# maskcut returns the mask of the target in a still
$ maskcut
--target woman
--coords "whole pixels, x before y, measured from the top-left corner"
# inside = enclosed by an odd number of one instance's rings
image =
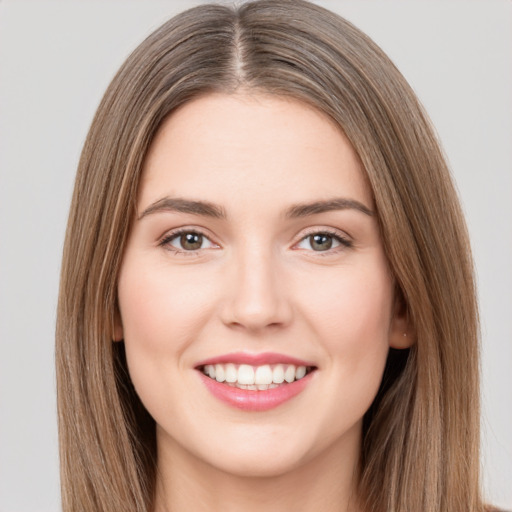
[[[460,209],[442,154],[425,114],[407,83],[378,47],[348,22],[317,6],[301,1],[267,0],[232,8],[211,5],[194,8],[170,20],[139,46],[118,72],[100,105],[82,152],[66,238],[57,329],[57,361],[62,470],[63,510],[126,511],[290,509],[372,511],[480,511],[477,313],[468,238]]]

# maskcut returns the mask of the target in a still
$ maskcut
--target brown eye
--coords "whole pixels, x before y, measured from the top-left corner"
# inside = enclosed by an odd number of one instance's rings
[[[185,253],[193,254],[198,251],[218,247],[210,241],[208,237],[199,232],[188,230],[182,230],[170,234],[163,238],[159,245],[173,251],[172,252],[186,254]]]
[[[343,247],[348,248],[352,247],[352,242],[348,239],[337,233],[331,233],[328,231],[318,231],[318,232],[307,235],[300,241],[297,247],[301,249],[311,250],[318,253],[323,252],[330,254],[342,249]]]
[[[330,235],[321,233],[319,234],[314,234],[309,237],[311,246],[313,250],[318,251],[323,251],[331,249],[333,242],[333,237]]]
[[[201,248],[203,241],[203,236],[197,233],[189,232],[190,233],[185,233],[180,236],[180,241],[181,247],[185,250],[197,250]]]

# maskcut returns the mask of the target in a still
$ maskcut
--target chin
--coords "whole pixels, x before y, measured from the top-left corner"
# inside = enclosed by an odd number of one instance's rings
[[[296,450],[291,453],[278,449],[273,450],[270,452],[261,449],[256,445],[249,450],[246,448],[240,451],[230,450],[223,450],[218,452],[217,456],[214,461],[209,457],[211,465],[221,472],[244,478],[273,478],[278,477],[293,471],[301,465],[303,458],[303,454],[298,454]]]
[[[236,428],[229,428],[222,437],[205,439],[201,446],[197,446],[200,453],[195,453],[206,463],[220,471],[235,476],[250,478],[273,478],[281,476],[303,467],[334,445],[334,435],[322,436],[314,425],[294,426],[289,424],[285,426],[273,425],[250,425],[246,424]]]

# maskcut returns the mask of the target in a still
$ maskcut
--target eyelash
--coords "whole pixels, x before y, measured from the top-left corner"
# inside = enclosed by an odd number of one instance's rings
[[[200,250],[191,251],[187,251],[178,249],[170,245],[170,242],[176,238],[184,234],[193,234],[205,237],[209,240],[209,239],[205,234],[200,231],[194,229],[190,229],[182,228],[184,229],[179,229],[168,234],[160,241],[159,245],[176,254],[187,256],[193,256],[197,254]]]
[[[315,235],[327,235],[332,238],[336,241],[339,242],[340,246],[326,251],[311,251],[317,255],[323,257],[327,257],[339,252],[344,249],[348,249],[353,247],[353,242],[346,237],[341,235],[338,231],[333,230],[326,228],[322,229],[312,229],[311,231],[307,231],[304,235],[299,241],[299,243],[308,238]]]
[[[329,229],[321,229],[307,232],[297,243],[297,244],[310,237],[316,235],[327,235],[331,237],[336,241],[339,242],[341,247],[339,247],[325,251],[310,251],[315,253],[319,256],[326,257],[338,252],[341,250],[353,247],[353,242],[341,235],[337,232]],[[164,247],[171,252],[185,256],[195,256],[200,250],[191,251],[181,250],[170,245],[170,242],[176,238],[184,234],[195,234],[209,239],[206,234],[200,231],[193,229],[182,228],[167,234],[159,243],[159,246]]]

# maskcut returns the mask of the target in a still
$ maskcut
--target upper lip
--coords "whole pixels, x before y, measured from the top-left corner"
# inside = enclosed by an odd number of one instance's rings
[[[314,363],[283,354],[270,352],[257,353],[235,352],[212,357],[201,361],[196,364],[196,367],[201,367],[206,365],[223,364],[229,363],[238,364],[245,364],[253,366],[259,366],[267,364],[289,364],[297,366],[301,366],[312,367],[316,366]]]

